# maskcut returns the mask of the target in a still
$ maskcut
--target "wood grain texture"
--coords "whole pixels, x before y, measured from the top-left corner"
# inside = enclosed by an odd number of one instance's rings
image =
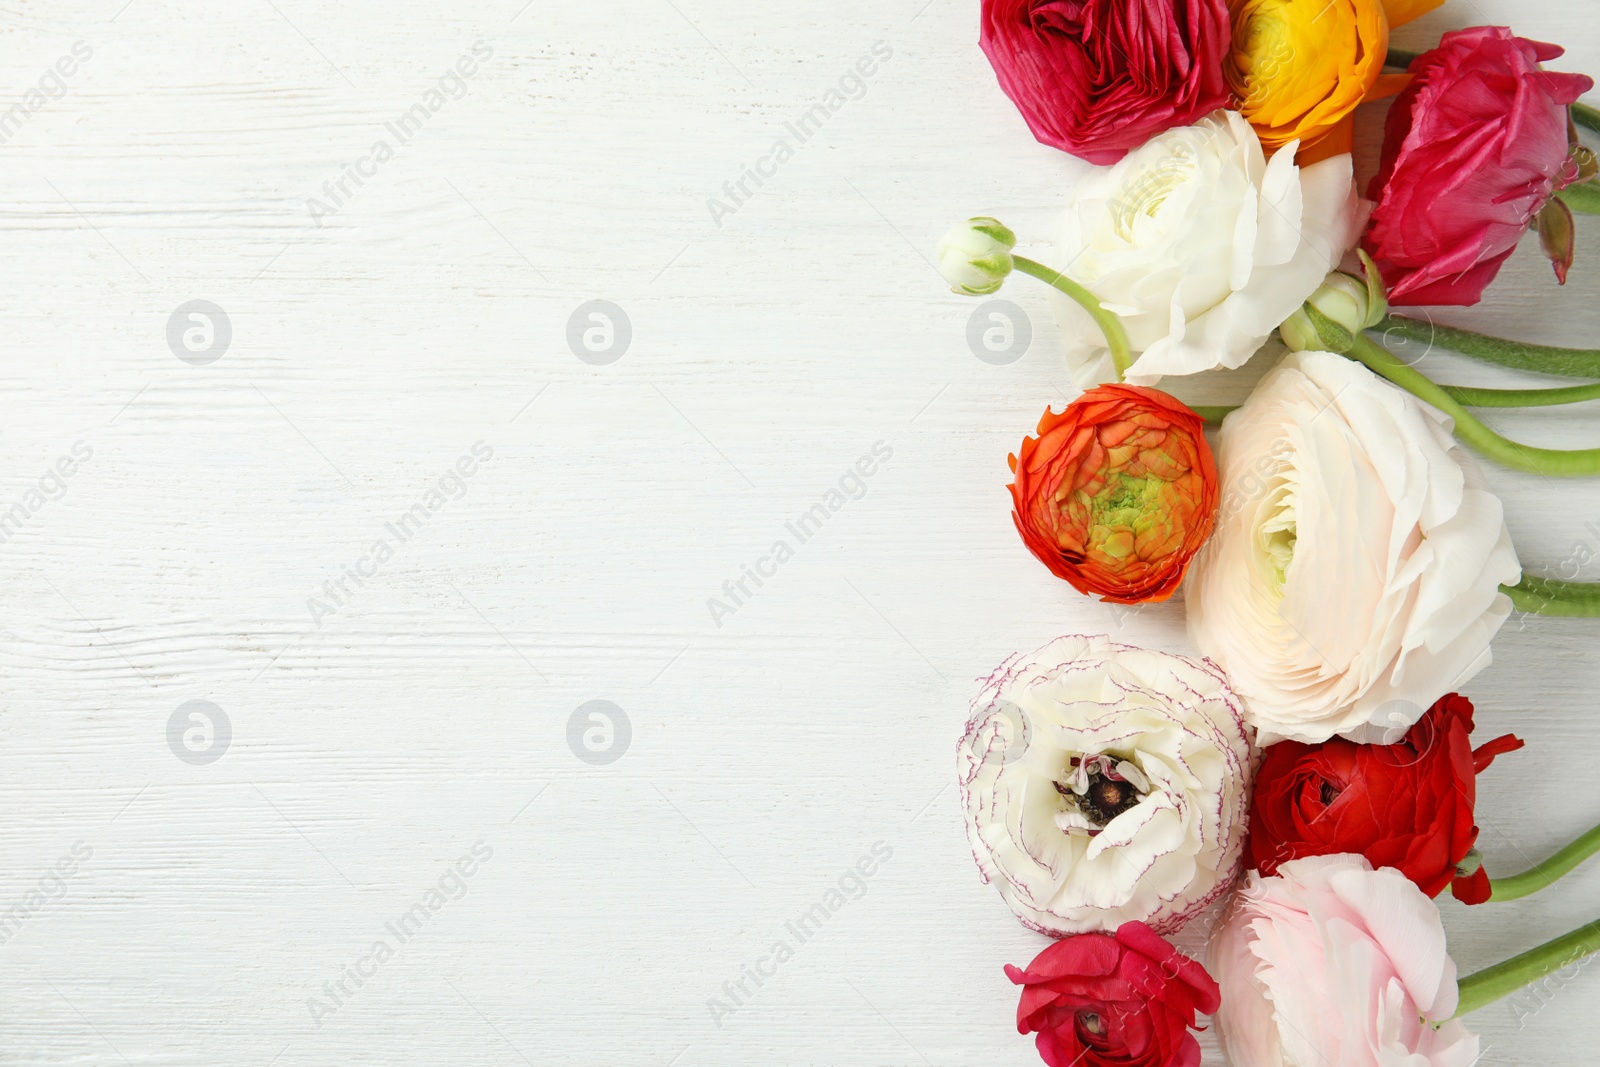
[[[1005,453],[1069,387],[1043,291],[1018,283],[1006,293],[1032,317],[1032,348],[1009,367],[979,362],[964,340],[972,305],[947,294],[927,260],[951,220],[992,211],[1037,244],[1080,165],[1031,141],[978,53],[972,0],[838,0],[390,3],[0,0],[1,114],[82,41],[93,55],[0,146],[0,232],[8,357],[0,365],[0,512],[24,500],[79,442],[93,453],[0,546],[0,909],[29,909],[0,946],[0,1064],[612,1064],[1023,1065],[1037,1062],[1000,969],[1042,947],[976,879],[953,795],[953,746],[976,680],[1010,652],[1084,630],[1186,651],[1179,604],[1119,616],[1050,579],[1017,545],[1004,502]],[[1597,629],[1580,621],[1532,620],[1503,632],[1493,667],[1470,686],[1484,731],[1518,730],[1530,743],[1481,782],[1485,852],[1495,869],[1519,868],[1600,818]],[[1448,320],[1562,343],[1594,342],[1600,225],[1580,219],[1579,263],[1562,291],[1531,247],[1520,251],[1485,304]],[[1455,957],[1470,971],[1596,917],[1600,864],[1529,900],[1474,911],[1443,903]],[[1491,1064],[1564,1063],[1600,1038],[1600,978],[1583,969],[1526,1022],[1503,1005],[1474,1016]],[[1600,485],[1491,472],[1527,565],[1555,564],[1600,528]],[[1494,21],[1569,47],[1565,69],[1600,71],[1600,36],[1581,1],[1452,0],[1396,41],[1421,46],[1447,27]],[[715,621],[706,606],[879,441],[893,456],[732,615]],[[893,50],[864,88],[718,226],[706,207],[878,43]],[[715,1021],[707,1006],[880,841],[893,856],[731,1016]],[[308,607],[481,441],[493,454],[329,615]],[[168,316],[195,298],[224,308],[234,336],[221,360],[195,367],[167,348]],[[633,339],[620,361],[592,366],[567,347],[568,317],[595,298],[624,308]],[[568,747],[569,718],[591,699],[624,708],[633,736],[622,759],[591,766]],[[168,718],[192,699],[224,709],[233,741],[214,763],[183,762],[168,745]],[[1496,426],[1540,443],[1600,442],[1599,406],[1492,415]],[[388,131],[481,41],[493,52],[402,146]],[[387,931],[480,843],[492,853],[404,944]],[[307,1004],[384,939],[395,949],[332,1013],[314,1021]],[[325,218],[307,206],[386,137],[394,152]],[[1196,402],[1235,401],[1262,367],[1181,387]],[[1464,383],[1510,378],[1429,356]]]

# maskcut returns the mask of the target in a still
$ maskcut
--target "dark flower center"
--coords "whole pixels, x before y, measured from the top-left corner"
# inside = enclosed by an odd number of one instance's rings
[[[1056,791],[1077,805],[1079,811],[1092,822],[1102,828],[1118,816],[1134,807],[1142,798],[1134,784],[1124,779],[1112,777],[1097,768],[1089,771],[1087,788],[1081,797],[1070,787],[1059,782],[1055,783]]]
[[[1320,792],[1320,798],[1324,807],[1330,807],[1341,793],[1341,790],[1331,782],[1324,780],[1321,785]]]
[[[1129,809],[1137,802],[1138,796],[1131,783],[1103,779],[1093,780],[1085,797],[1085,803],[1099,814],[1099,821],[1108,822],[1116,816]]]

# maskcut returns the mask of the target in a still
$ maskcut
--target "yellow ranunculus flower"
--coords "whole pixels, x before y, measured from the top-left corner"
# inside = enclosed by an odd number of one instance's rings
[[[1405,23],[1438,6],[1444,0],[1229,0],[1233,42],[1225,74],[1243,115],[1252,125],[1269,155],[1292,141],[1299,141],[1298,160],[1305,163],[1351,150],[1353,110],[1361,103],[1393,94],[1403,87],[1410,75],[1381,75],[1391,27]]]

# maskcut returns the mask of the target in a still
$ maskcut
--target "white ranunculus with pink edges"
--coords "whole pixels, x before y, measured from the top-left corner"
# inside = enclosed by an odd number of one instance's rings
[[[1448,419],[1353,361],[1322,351],[1287,355],[1221,428],[1217,454],[1223,496],[1214,533],[1191,568],[1186,594],[1188,631],[1197,649],[1225,670],[1264,746],[1286,738],[1314,744],[1337,734],[1362,743],[1393,743],[1437,700],[1490,663],[1490,642],[1512,608],[1500,585],[1517,583],[1521,570],[1497,499],[1451,435]]]
[[[1106,637],[1067,636],[1004,663],[982,688],[958,751],[959,780],[969,839],[979,870],[1026,926],[1054,936],[1115,929],[1135,919],[1169,933],[1227,890],[1239,871],[1254,753],[1237,699],[1220,671],[1202,661],[1113,643]]]
[[[1479,1054],[1479,1039],[1454,1018],[1458,1003],[1457,970],[1449,956],[1437,906],[1413,883],[1394,868],[1373,869],[1362,856],[1336,855],[1295,860],[1281,865],[1273,878],[1251,872],[1231,902],[1211,940],[1207,967],[1223,991],[1217,1019],[1224,1049],[1234,1067],[1472,1067]]]
[[[1154,385],[1164,375],[1186,375],[1220,367],[1237,368],[1257,352],[1271,333],[1312,294],[1357,240],[1367,212],[1353,190],[1351,156],[1341,155],[1299,168],[1293,142],[1267,161],[1253,128],[1236,112],[1220,111],[1196,124],[1162,133],[1114,165],[1094,168],[1073,189],[1063,218],[1057,267],[1120,317],[1135,357],[1125,380],[1134,385]],[[1056,310],[1074,379],[1081,389],[1117,380],[1102,333],[1077,303],[1057,296]]]

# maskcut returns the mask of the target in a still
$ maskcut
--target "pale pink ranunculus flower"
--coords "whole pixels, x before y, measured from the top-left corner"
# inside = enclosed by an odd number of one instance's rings
[[[1471,1067],[1479,1055],[1479,1039],[1456,1018],[1458,995],[1456,967],[1446,951],[1445,935],[1437,907],[1414,883],[1392,867],[1375,869],[1360,855],[1345,854],[1298,859],[1281,865],[1271,878],[1252,871],[1233,898],[1210,943],[1208,964],[1223,993],[1217,1020],[1225,1051],[1234,1067]]]
[[[1197,650],[1226,672],[1264,746],[1286,738],[1316,744],[1338,734],[1360,743],[1393,744],[1440,698],[1489,665],[1491,640],[1512,611],[1502,586],[1518,582],[1521,572],[1499,502],[1441,414],[1352,360],[1331,353],[1306,351],[1287,355],[1221,427],[1216,454],[1223,495],[1214,533],[1193,563],[1186,584],[1188,632]]]

